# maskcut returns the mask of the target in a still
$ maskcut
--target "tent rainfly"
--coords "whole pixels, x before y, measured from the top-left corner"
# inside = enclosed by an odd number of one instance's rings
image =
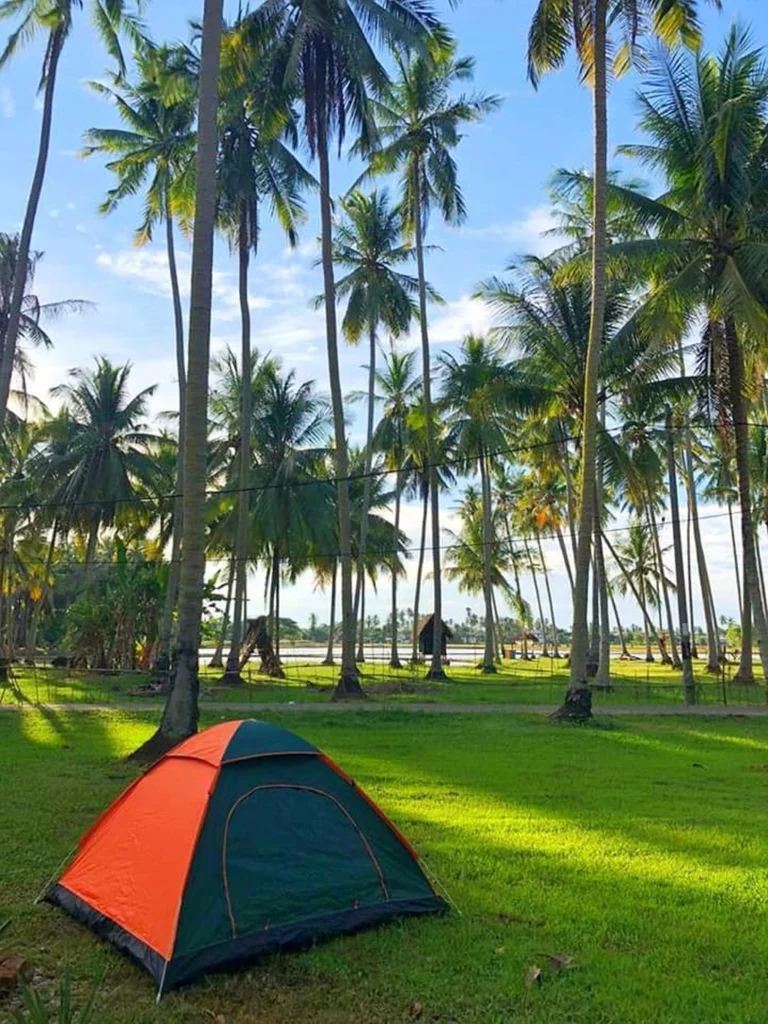
[[[159,985],[157,996],[211,969],[229,967],[268,952],[303,947],[325,937],[355,932],[401,916],[444,912],[448,906],[424,874],[414,849],[364,792],[317,747],[284,729],[253,720],[224,722],[179,744],[123,792],[83,837],[72,862],[43,896],[144,965]]]

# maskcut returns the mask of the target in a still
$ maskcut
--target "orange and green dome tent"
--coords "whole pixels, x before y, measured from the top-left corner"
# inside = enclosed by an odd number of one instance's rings
[[[306,946],[325,937],[358,931],[399,916],[445,912],[447,905],[423,872],[414,849],[364,792],[315,746],[281,727],[251,720],[221,723],[182,742],[126,789],[85,834],[70,865],[44,896],[141,963],[159,983],[158,996],[210,969],[228,967],[268,952]]]

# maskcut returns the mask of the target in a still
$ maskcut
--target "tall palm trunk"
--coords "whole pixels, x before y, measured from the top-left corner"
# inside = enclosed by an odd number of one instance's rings
[[[553,652],[553,657],[560,658],[559,647],[558,629],[556,622],[552,591],[550,583],[549,574],[545,559],[540,535],[536,533],[539,555],[545,583],[552,626]]]
[[[727,504],[732,550],[737,588],[739,614],[740,620],[743,620],[743,612],[742,589],[739,566],[738,555],[734,522],[732,502],[729,500]]]
[[[426,426],[427,465],[431,511],[431,527],[433,574],[433,652],[427,679],[442,680],[446,679],[442,656],[442,593],[439,494],[435,456],[436,452],[432,414],[431,383],[431,363],[427,313],[427,294],[424,262],[423,217],[421,206],[422,173],[419,160],[415,168],[414,196],[415,240],[416,247],[423,374],[423,392]]]
[[[619,637],[621,649],[621,660],[631,660],[632,656],[627,646],[624,633],[621,622],[612,587],[608,586],[608,596],[613,612]]]
[[[171,557],[159,632],[155,669],[156,675],[165,677],[169,670],[173,621],[173,614],[177,603],[183,523],[183,460],[179,457],[177,465]],[[185,421],[185,394],[186,380],[184,350],[184,327],[175,251],[173,221],[172,217],[166,214],[166,245],[174,316],[175,344],[179,398],[179,452],[183,452]]]
[[[691,639],[691,657],[697,660],[699,656],[696,639],[696,631],[694,611],[693,584],[692,559],[692,550],[693,546],[692,537],[692,518],[690,504],[687,502],[686,547],[686,568],[687,590],[689,606],[689,620]]]
[[[588,679],[593,679],[597,674],[599,663],[599,644],[600,618],[599,595],[597,583],[597,574],[595,556],[593,552],[592,565],[592,584],[590,589],[591,607],[591,621],[586,671]]]
[[[725,319],[725,337],[728,354],[730,399],[734,430],[743,551],[743,572],[752,607],[752,619],[757,639],[759,655],[765,680],[768,680],[768,631],[759,583],[753,524],[749,461],[749,438],[744,393],[744,377],[743,354],[740,347],[736,326],[730,318]]]
[[[595,521],[594,542],[595,586],[598,598],[599,632],[599,644],[598,669],[595,682],[602,689],[608,689],[610,685],[611,666],[610,661],[610,625],[608,599],[608,585],[601,534],[602,510],[604,502],[604,461],[602,455],[598,455],[595,489]],[[605,432],[606,422],[606,404],[603,400],[600,407],[600,429]]]
[[[680,632],[680,648],[683,676],[683,685],[685,702],[692,705],[696,703],[696,694],[691,657],[690,631],[687,619],[687,604],[685,588],[685,573],[679,511],[675,454],[672,426],[672,410],[667,406],[666,411],[667,461],[670,501],[670,514],[672,522],[674,555]]]
[[[502,632],[501,621],[495,592],[492,590],[492,602],[494,617],[495,643],[495,652],[499,663],[503,663],[504,657],[504,649],[502,637]]]
[[[48,582],[54,557],[59,525],[59,521],[55,518],[53,525],[47,553],[41,590],[39,598],[35,601],[30,620],[30,625],[27,634],[26,654],[25,661],[29,664],[34,664],[37,642],[39,623],[48,589]]]
[[[356,625],[353,602],[352,573],[351,521],[348,477],[349,465],[339,364],[332,239],[332,218],[328,142],[325,122],[321,120],[317,134],[317,148],[320,177],[321,239],[328,366],[335,439],[334,457],[337,482],[341,580],[342,634],[341,672],[333,698],[359,697],[363,695],[355,660]]]
[[[694,470],[691,434],[689,429],[686,433],[685,470],[687,498],[691,516],[695,549],[707,638],[707,673],[717,674],[719,670],[720,655],[715,612],[705,552],[702,539],[698,510],[698,498]]]
[[[187,371],[186,408],[196,410],[186,425],[184,450],[183,559],[179,584],[179,615],[173,680],[158,732],[133,755],[135,759],[152,760],[198,729],[198,661],[205,567],[205,502],[208,392],[214,229],[215,220],[218,88],[223,0],[205,0],[202,34],[202,49],[199,82],[196,193],[192,262]]]
[[[359,538],[359,546],[354,605],[354,614],[357,621],[361,602],[361,596],[365,585],[364,574],[364,565],[368,528],[368,513],[370,504],[374,422],[376,358],[376,335],[375,324],[371,324],[369,331],[369,369],[368,378],[366,452],[364,464],[365,474]],[[364,661],[362,614],[361,617],[360,640],[357,653],[357,661]]]
[[[360,663],[365,661],[364,642],[365,644],[365,599],[366,595],[365,580],[363,578],[363,585],[361,590],[359,611],[357,635],[357,644],[356,661]]]
[[[333,647],[334,643],[336,600],[338,569],[338,560],[334,559],[331,588],[330,614],[329,635],[326,656],[322,664],[325,666],[332,666],[335,664]]]
[[[764,609],[768,608],[768,601],[766,598],[766,590],[765,577],[763,567],[761,551],[759,541],[759,536],[756,530],[755,537],[755,549],[759,581],[763,607]]]
[[[561,527],[557,525],[556,529],[556,533],[561,553],[569,582],[571,594],[573,593],[574,585],[574,581],[573,574],[567,549]]]
[[[732,680],[742,684],[754,684],[753,645],[753,638],[751,600],[748,588],[744,578],[742,598],[741,641],[739,667]]]
[[[274,631],[273,635],[274,641],[273,646],[275,655],[276,663],[280,665],[280,556],[279,551],[276,551],[274,557],[273,577],[274,597]]]
[[[223,649],[229,624],[229,620],[232,600],[236,565],[236,561],[233,557],[230,561],[228,577],[227,590],[223,614],[221,629],[215,650],[208,667],[211,668],[223,668]]]
[[[608,593],[608,588],[602,541],[599,526],[599,504],[596,519],[597,526],[594,539],[595,549],[595,586],[598,594],[599,636],[599,645],[598,668],[595,680],[595,685],[602,689],[608,689],[610,685],[611,668],[610,655],[610,627]]]
[[[9,396],[26,283],[27,270],[34,227],[46,171],[49,150],[57,72],[64,41],[63,27],[59,26],[53,29],[48,39],[44,65],[46,69],[42,115],[37,158],[19,241],[4,341],[0,358],[0,428],[4,422]]]
[[[671,653],[668,661],[676,670],[682,668],[675,635],[674,624],[665,568],[663,558],[656,515],[652,500],[649,495],[646,508],[650,530],[653,541],[656,560],[659,576],[659,585],[666,614],[669,643]]]
[[[391,578],[392,618],[392,639],[390,663],[390,667],[400,669],[402,665],[399,656],[397,639],[398,635],[397,563],[400,532],[401,496],[402,491],[401,482],[401,472],[399,468],[396,475],[395,498],[395,509],[393,534]]]
[[[84,570],[86,584],[90,582],[92,575],[96,554],[98,539],[98,533],[100,525],[100,516],[97,512],[92,519],[89,527],[87,536],[85,557]]]
[[[527,559],[533,582],[542,633],[542,657],[549,657],[549,650],[547,628],[545,620],[538,579],[532,554],[527,539],[524,542]]]
[[[566,488],[566,502],[569,530],[574,562],[577,562],[577,521],[576,500],[567,439],[562,423],[559,423],[559,432],[561,437],[563,466]],[[568,570],[569,578],[572,575],[568,555],[564,551],[564,557]],[[571,587],[573,590],[573,582],[571,578]]]
[[[657,631],[649,614],[646,599],[646,593],[644,580],[641,576],[639,583],[639,590],[630,574],[627,571],[618,554],[608,538],[605,531],[601,529],[601,538],[619,569],[643,614],[646,651],[646,661],[653,661],[649,639],[653,638],[661,653],[663,659],[668,657],[665,644]]]
[[[585,367],[578,539],[570,668],[570,687],[561,713],[570,717],[585,718],[592,715],[586,668],[588,641],[587,618],[588,595],[594,510],[594,485],[596,469],[597,413],[597,398],[600,368],[600,351],[604,330],[606,285],[607,93],[607,0],[595,0],[593,38],[594,154],[593,225],[591,317]]]
[[[479,462],[481,481],[483,534],[483,585],[485,608],[485,646],[481,671],[485,674],[492,674],[497,671],[496,667],[493,608],[493,591],[492,576],[493,542],[492,500],[488,466],[484,450],[481,450]]]
[[[413,618],[412,645],[411,663],[416,664],[418,660],[419,619],[420,601],[425,553],[427,524],[429,508],[429,487],[427,482],[424,489],[422,519],[418,562],[415,588]]]
[[[527,639],[528,625],[522,614],[523,600],[519,569],[517,561],[513,556],[512,562],[515,585],[515,589],[518,606],[521,610],[522,644],[522,658],[527,661]],[[509,539],[510,533],[509,528],[507,524],[507,535]]]
[[[244,609],[249,547],[250,508],[251,504],[249,488],[251,468],[252,405],[253,401],[251,354],[251,323],[248,288],[250,253],[248,216],[248,203],[244,198],[241,202],[238,245],[239,283],[239,297],[241,320],[241,393],[239,455],[236,533],[235,540],[235,560],[236,564],[235,601],[230,648],[222,681],[229,685],[237,685],[243,682],[240,670],[240,654],[244,631]]]

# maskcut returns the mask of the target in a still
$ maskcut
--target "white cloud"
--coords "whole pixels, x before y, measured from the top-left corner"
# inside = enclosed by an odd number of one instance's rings
[[[71,201],[67,203],[67,209],[71,211],[77,210],[77,206],[75,202]]]
[[[494,322],[491,313],[486,303],[465,294],[456,300],[448,302],[443,306],[432,307],[429,318],[429,334],[431,342],[438,345],[458,344],[468,334],[483,334],[489,331]],[[405,348],[418,348],[420,343],[419,325],[415,325],[403,343]]]
[[[87,234],[88,230],[84,224],[80,223],[75,226],[75,231],[82,234]]]
[[[546,234],[556,228],[557,224],[549,206],[542,205],[528,209],[520,219],[496,223],[482,227],[463,229],[463,234],[471,238],[490,240],[499,240],[507,243],[519,250],[540,255],[546,254],[563,242],[560,236]]]
[[[15,104],[13,94],[6,85],[0,89],[0,112],[4,118],[13,118],[15,114]]]
[[[53,219],[58,219],[60,215],[60,211],[58,208],[54,208],[49,211],[49,216]]]
[[[44,105],[43,96],[39,93],[35,98],[33,105],[34,111],[42,111]]]

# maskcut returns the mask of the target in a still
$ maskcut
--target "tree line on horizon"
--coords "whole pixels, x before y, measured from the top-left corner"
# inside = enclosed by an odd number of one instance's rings
[[[641,610],[648,643],[681,672],[687,701],[696,699],[691,664],[694,584],[702,599],[709,670],[720,664],[719,628],[697,508],[705,493],[739,512],[741,573],[742,679],[752,679],[752,634],[765,672],[768,662],[765,589],[756,529],[765,522],[766,330],[765,154],[768,71],[747,30],[734,25],[716,55],[702,51],[696,3],[680,0],[539,2],[530,30],[527,69],[534,85],[574,50],[595,102],[593,173],[558,171],[552,200],[564,243],[546,256],[522,256],[476,290],[494,311],[495,329],[434,357],[429,335],[430,307],[441,300],[427,280],[429,223],[460,224],[466,216],[455,155],[467,127],[493,113],[499,99],[469,90],[475,67],[425,0],[331,0],[260,5],[224,24],[221,0],[206,0],[201,24],[187,45],[156,44],[126,3],[93,1],[93,13],[115,67],[108,82],[94,86],[110,100],[121,126],[89,130],[85,152],[104,157],[116,180],[100,209],[140,197],[144,210],[135,241],[147,245],[161,231],[168,256],[179,385],[179,420],[159,441],[143,424],[146,395],[128,396],[126,370],[102,361],[61,387],[65,410],[41,423],[42,462],[54,466],[49,420],[66,420],[58,463],[66,493],[61,522],[29,508],[29,533],[56,555],[56,544],[85,543],[85,562],[93,561],[99,543],[121,544],[124,561],[134,541],[153,542],[166,570],[158,590],[156,668],[171,680],[161,727],[143,752],[146,756],[197,728],[198,652],[208,559],[225,550],[232,642],[227,671],[234,671],[244,633],[248,562],[267,564],[269,617],[278,625],[280,584],[327,557],[325,578],[340,598],[342,639],[337,697],[362,695],[357,663],[366,581],[388,571],[394,611],[405,550],[398,519],[403,495],[418,495],[424,504],[416,608],[429,584],[438,633],[428,676],[445,678],[439,651],[444,577],[484,599],[484,672],[495,671],[502,597],[521,624],[531,620],[519,578],[535,578],[540,622],[551,594],[541,538],[556,538],[573,593],[569,686],[562,713],[588,716],[592,680],[607,680],[613,595],[630,592]],[[322,293],[328,355],[328,400],[252,345],[247,281],[258,265],[261,222],[272,216],[295,245],[309,202],[320,202]],[[0,66],[38,32],[46,39],[40,150],[21,235],[7,240],[6,302],[0,363],[0,413],[5,434],[37,431],[37,420],[7,413],[11,377],[43,316],[27,288],[34,263],[32,232],[46,165],[58,61],[81,5],[63,0],[44,12],[34,0],[4,2],[0,15],[18,19]],[[662,182],[658,195],[607,168],[607,83],[642,57],[646,82],[638,98],[640,142],[619,148]],[[209,389],[212,254],[216,231],[229,240],[240,283],[242,344]],[[338,360],[339,337],[368,346],[366,443],[351,451]],[[113,459],[132,500],[142,497],[148,524],[125,543],[116,491],[96,501],[72,496],[105,457]],[[329,162],[332,148],[353,153],[365,170],[351,192],[335,199]],[[460,499],[458,532],[446,537],[440,523],[441,497],[456,476],[477,478]],[[186,327],[174,251],[178,229],[192,236],[191,297]],[[98,400],[111,404],[113,433],[67,476],[78,449],[64,434],[105,435]],[[141,474],[160,443],[169,450],[163,491]],[[672,569],[660,540],[664,517],[673,522]],[[631,516],[626,539],[618,540],[611,522],[619,510]],[[404,352],[396,342],[415,327],[421,353]],[[391,505],[394,523],[379,515]]]

